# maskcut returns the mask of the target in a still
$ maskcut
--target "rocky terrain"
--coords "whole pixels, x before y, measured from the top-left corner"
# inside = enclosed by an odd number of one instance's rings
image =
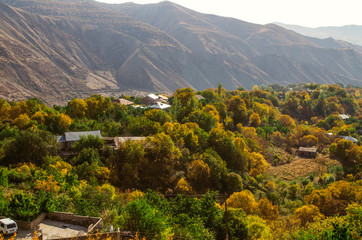
[[[84,97],[94,93],[99,93],[117,96],[127,91],[157,92],[172,93],[176,88],[191,87],[200,90],[216,86],[221,82],[226,89],[234,89],[240,86],[250,89],[255,85],[276,83],[283,84],[306,82],[335,83],[362,85],[362,54],[359,47],[348,43],[331,39],[322,40],[306,37],[273,24],[265,25],[258,25],[234,19],[199,13],[170,2],[162,2],[158,4],[140,5],[130,3],[114,5],[98,3],[94,1],[64,0],[43,1],[39,0],[0,0],[0,97],[10,100],[17,100],[30,97],[38,97],[50,104],[59,104],[75,97]]]

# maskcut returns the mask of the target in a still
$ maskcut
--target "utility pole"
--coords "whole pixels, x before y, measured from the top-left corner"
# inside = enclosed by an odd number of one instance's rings
[[[227,210],[227,196],[225,192],[225,214],[224,212],[225,220],[225,240],[228,240],[228,225]]]

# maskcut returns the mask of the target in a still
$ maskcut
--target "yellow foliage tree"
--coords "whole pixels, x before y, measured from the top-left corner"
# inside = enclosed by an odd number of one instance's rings
[[[275,205],[275,206],[267,199],[265,198],[261,198],[257,204],[259,216],[260,215],[263,219],[268,220],[275,220],[279,218],[279,215],[278,206]]]
[[[73,118],[83,118],[85,115],[88,108],[87,103],[82,99],[78,99],[76,98],[72,100],[68,103],[69,113],[69,115]]]
[[[30,119],[27,114],[21,114],[14,120],[13,124],[19,128],[20,129],[25,129],[29,123],[30,121]]]
[[[66,114],[63,113],[59,114],[57,118],[58,122],[59,130],[64,131],[68,130],[72,122],[72,119]]]
[[[299,145],[304,147],[308,147],[317,146],[318,142],[318,140],[315,136],[311,135],[306,135],[302,137],[299,141]]]
[[[278,119],[282,125],[284,127],[288,127],[286,128],[293,130],[291,129],[295,129],[296,125],[294,120],[288,115],[281,115]]]
[[[44,124],[47,118],[48,118],[48,114],[42,111],[38,111],[34,113],[31,117],[31,119],[36,121],[40,124]]]
[[[249,174],[254,177],[265,172],[269,166],[262,154],[254,152],[253,152],[248,155],[249,163]]]
[[[190,185],[186,180],[185,178],[181,178],[177,183],[176,187],[175,188],[175,193],[182,194],[187,194],[192,192],[192,189]]]
[[[11,110],[11,106],[10,105],[6,100],[2,99],[0,99],[0,119],[1,121],[4,120],[8,119],[10,110]]]
[[[210,181],[210,169],[208,165],[204,162],[201,160],[196,160],[191,163],[190,168],[188,175],[188,178],[194,190],[198,192],[206,192],[207,188],[209,187]]]
[[[237,208],[241,208],[247,214],[253,214],[255,211],[257,207],[253,194],[248,190],[244,190],[242,191],[233,193],[226,201],[228,205],[228,207]]]
[[[252,127],[256,127],[260,126],[261,122],[260,118],[258,113],[253,113],[250,117],[250,124]]]
[[[297,209],[296,208],[295,214],[294,214],[302,226],[304,226],[308,224],[306,223],[314,222],[324,218],[323,214],[321,214],[318,207],[314,205],[306,205],[302,207]]]

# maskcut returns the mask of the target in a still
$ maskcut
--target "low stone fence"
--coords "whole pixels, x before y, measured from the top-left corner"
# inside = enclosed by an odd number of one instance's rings
[[[76,215],[72,213],[58,212],[52,212],[54,213],[47,214],[46,218],[51,220],[63,222],[81,226],[88,228],[88,232],[90,232],[103,229],[102,228],[102,218],[96,217],[92,217]]]
[[[19,228],[25,230],[34,230],[37,226],[38,225],[46,218],[47,214],[43,213],[37,217],[37,218],[30,222],[18,220],[13,220],[17,223],[18,227]]]
[[[129,240],[134,239],[134,237],[131,233],[127,232],[123,232],[117,231],[116,232],[104,233],[93,234],[89,234],[86,236],[77,236],[69,238],[51,239],[54,240]],[[39,236],[40,239],[43,236]]]

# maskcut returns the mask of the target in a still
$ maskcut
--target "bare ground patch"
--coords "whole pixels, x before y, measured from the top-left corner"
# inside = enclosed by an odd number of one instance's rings
[[[325,173],[330,165],[331,166],[341,164],[337,160],[331,159],[327,156],[319,156],[316,158],[307,158],[293,157],[293,161],[290,163],[278,166],[273,167],[273,166],[268,169],[267,174],[270,175],[281,178],[285,180],[291,180],[310,175],[312,173]]]

